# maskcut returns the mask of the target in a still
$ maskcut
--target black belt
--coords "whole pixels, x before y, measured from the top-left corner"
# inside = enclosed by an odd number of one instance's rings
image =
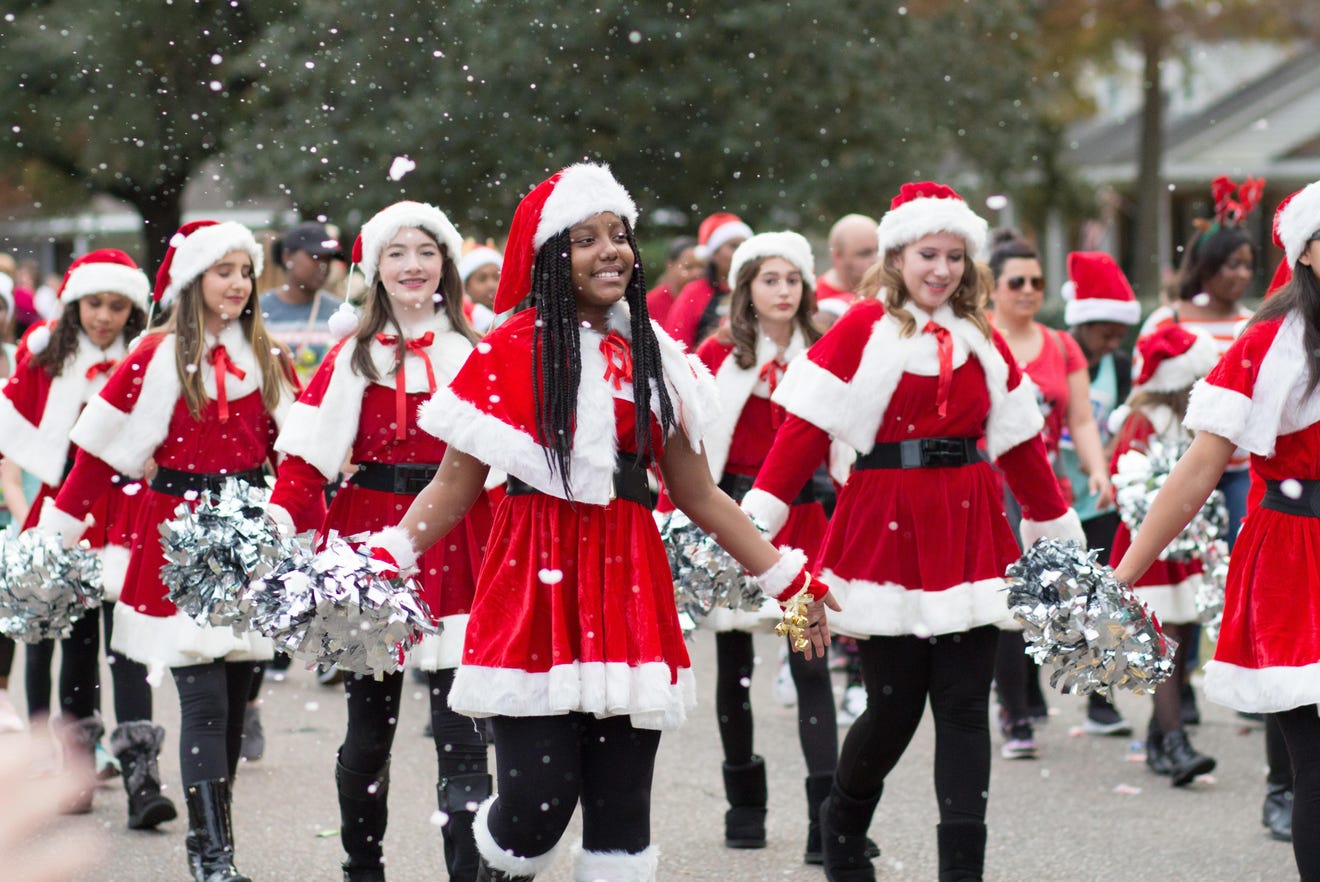
[[[648,483],[646,466],[635,465],[631,459],[618,461],[613,475],[614,497],[629,500],[653,509],[656,504]],[[506,481],[506,491],[509,496],[525,495],[543,492],[511,475]]]
[[[855,464],[855,469],[898,469],[948,467],[959,467],[983,461],[977,448],[979,438],[949,437],[934,437],[907,440],[891,443],[877,443],[869,453],[859,456]]]
[[[721,478],[718,487],[735,501],[740,503],[745,496],[753,487],[756,477],[725,472]],[[818,500],[813,480],[809,479],[798,494],[789,505],[799,505],[812,503]]]
[[[358,469],[351,478],[351,483],[366,489],[402,495],[416,496],[430,483],[438,469],[438,465],[433,463],[417,464],[391,464],[372,462],[355,463]]]
[[[265,486],[264,471],[260,468],[228,473],[197,473],[159,467],[150,482],[151,489],[157,492],[175,496],[183,496],[188,493],[218,492],[228,479],[233,478],[255,486]]]
[[[1301,491],[1295,498],[1284,491],[1280,481],[1266,481],[1266,491],[1260,503],[1261,507],[1293,515],[1316,518],[1320,518],[1320,480],[1298,480],[1294,482],[1300,485]]]

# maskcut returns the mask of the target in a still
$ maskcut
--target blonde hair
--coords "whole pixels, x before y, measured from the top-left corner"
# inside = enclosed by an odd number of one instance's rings
[[[858,287],[858,297],[866,299],[881,299],[887,312],[900,323],[900,336],[907,337],[915,335],[918,331],[915,318],[904,306],[911,297],[905,286],[901,273],[892,263],[906,246],[889,250],[881,260],[867,271]],[[970,320],[988,340],[992,338],[991,325],[984,311],[993,285],[993,275],[987,267],[969,258],[965,262],[963,274],[956,289],[947,301],[956,316]]]

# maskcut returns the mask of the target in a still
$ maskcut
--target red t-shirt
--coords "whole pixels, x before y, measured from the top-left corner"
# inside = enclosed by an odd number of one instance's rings
[[[1072,335],[1037,324],[1043,335],[1041,350],[1033,360],[1020,366],[1038,388],[1037,397],[1045,422],[1042,436],[1048,453],[1052,460],[1056,456],[1062,432],[1066,425],[1069,400],[1068,374],[1087,368],[1086,358]]]

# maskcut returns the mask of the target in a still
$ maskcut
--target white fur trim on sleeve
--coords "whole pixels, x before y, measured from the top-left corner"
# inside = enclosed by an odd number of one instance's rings
[[[1206,431],[1232,441],[1238,446],[1261,455],[1273,454],[1273,443],[1252,445],[1248,439],[1252,406],[1252,399],[1237,391],[1214,385],[1202,379],[1193,386],[1183,425],[1191,431]]]
[[[840,402],[848,400],[849,385],[833,373],[812,361],[805,354],[797,357],[790,364],[773,397],[774,402],[783,406],[790,413],[828,431],[841,423]],[[855,441],[866,433],[862,430],[850,434],[849,441]],[[874,444],[874,435],[868,441]]]
[[[489,813],[496,796],[491,796],[482,802],[477,811],[473,826],[473,835],[480,855],[491,868],[514,877],[532,877],[550,868],[558,854],[558,848],[554,847],[540,856],[519,856],[501,847],[494,839],[489,829]]]
[[[291,535],[295,532],[295,524],[289,512],[283,506],[273,503],[267,503],[265,511],[268,517],[284,532]]]
[[[1079,517],[1073,508],[1069,508],[1064,514],[1057,518],[1045,521],[1035,521],[1024,518],[1021,522],[1020,531],[1023,548],[1028,550],[1039,538],[1046,538],[1077,541],[1084,550],[1087,546],[1086,539]]]
[[[389,553],[402,571],[415,569],[419,554],[414,545],[412,537],[406,530],[399,526],[392,526],[370,536],[366,542],[367,547],[381,549]]]
[[[175,362],[173,336],[161,340],[143,373],[141,389],[132,411],[124,412],[100,396],[92,397],[70,433],[71,441],[128,477],[138,479],[143,477],[145,464],[167,435],[172,415],[181,393]]]
[[[768,532],[767,538],[774,536],[782,529],[787,520],[790,505],[764,490],[754,488],[745,494],[741,503],[742,510],[765,527]]]
[[[76,544],[91,523],[90,515],[87,519],[79,519],[57,507],[53,498],[47,498],[41,511],[36,528],[40,532],[59,536],[65,548],[71,548]]]
[[[807,565],[807,558],[804,552],[797,548],[781,548],[781,555],[778,561],[767,570],[755,577],[765,595],[783,600],[780,596],[787,591],[797,577]]]
[[[1018,386],[992,405],[986,424],[986,442],[987,454],[992,460],[1022,443],[1038,435],[1044,427],[1044,420],[1035,395],[1035,384],[1024,374]]]

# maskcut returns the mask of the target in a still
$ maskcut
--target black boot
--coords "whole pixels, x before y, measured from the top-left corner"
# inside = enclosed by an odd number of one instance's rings
[[[481,773],[470,773],[445,777],[437,786],[438,808],[449,816],[442,830],[444,854],[448,877],[453,882],[474,882],[477,877],[479,856],[473,834],[473,825],[476,808],[492,794],[492,780],[489,774]]]
[[[731,848],[764,848],[766,844],[765,824],[767,797],[766,768],[763,757],[754,755],[749,763],[739,766],[722,765],[726,796],[731,807],[725,814],[725,846]]]
[[[491,868],[484,858],[479,857],[477,871],[476,882],[533,882],[535,876],[513,876],[498,870]]]
[[[147,719],[120,724],[110,737],[110,748],[121,764],[128,803],[128,828],[133,829],[150,829],[177,817],[177,809],[171,800],[162,794],[158,760],[164,736],[164,730]]]
[[[252,882],[249,878],[238,871],[234,865],[234,843],[232,830],[230,782],[224,778],[196,783],[186,788],[186,802],[190,827],[186,837],[186,850],[194,882]]]
[[[1146,763],[1150,770],[1159,775],[1170,775],[1169,764],[1163,748],[1163,734],[1153,717],[1148,726],[1146,737]]]
[[[94,779],[96,746],[106,730],[98,714],[93,716],[73,721],[59,720],[56,724],[63,750],[64,762],[67,768],[78,768],[84,772],[83,778],[92,782],[86,789],[81,790],[61,807],[63,814],[84,814],[92,812],[96,783]]]
[[[1293,790],[1290,784],[1278,784],[1267,781],[1267,789],[1262,811],[1262,824],[1269,829],[1271,837],[1277,841],[1292,842],[1292,824]]]
[[[939,863],[939,882],[978,882],[982,880],[986,839],[986,827],[984,823],[973,821],[949,821],[938,825],[937,832]]]
[[[864,799],[857,799],[847,795],[833,781],[828,798],[821,804],[820,813],[822,849],[826,879],[830,882],[874,882],[875,871],[868,853],[869,841],[866,834],[881,794]]]
[[[336,780],[341,816],[341,839],[347,858],[343,865],[345,882],[385,882],[382,845],[387,823],[387,801],[389,785],[389,762],[374,774],[353,771],[336,761]]]
[[[805,782],[808,816],[807,840],[803,860],[808,865],[823,865],[823,857],[821,841],[820,812],[821,805],[830,792],[833,776],[833,772],[808,775]]]
[[[1207,773],[1215,768],[1216,762],[1213,758],[1199,753],[1193,748],[1184,728],[1171,732],[1165,732],[1162,736],[1164,757],[1167,763],[1173,786],[1183,786],[1189,783],[1198,775]]]

